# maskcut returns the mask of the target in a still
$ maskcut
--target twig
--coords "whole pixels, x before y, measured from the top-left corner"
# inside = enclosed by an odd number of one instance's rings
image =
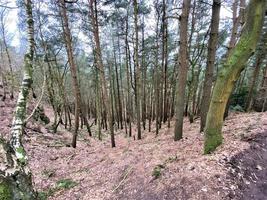
[[[26,129],[28,129],[34,131],[34,132],[43,133],[42,131],[36,129],[26,126],[23,127]]]
[[[69,163],[71,159],[73,159],[76,155],[76,153],[74,153],[68,157],[67,157],[66,161],[67,159],[67,163]]]
[[[112,191],[112,194],[114,192],[120,187],[127,177],[132,170],[133,167],[129,167],[127,172],[125,174],[123,178],[120,182]]]

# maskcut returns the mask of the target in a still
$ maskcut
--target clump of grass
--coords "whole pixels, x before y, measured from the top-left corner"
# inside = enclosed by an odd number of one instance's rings
[[[76,182],[71,179],[64,179],[57,181],[56,186],[57,188],[62,189],[69,189],[76,186],[77,184]]]
[[[51,188],[47,189],[48,190],[38,192],[38,199],[41,200],[47,200],[48,198],[49,197],[53,195],[57,190],[54,188]]]
[[[165,166],[161,164],[157,165],[156,164],[156,168],[155,166],[152,172],[152,175],[154,178],[155,179],[159,178],[161,175],[162,170],[163,168],[164,170]]]
[[[38,199],[43,200],[47,200],[48,198],[49,197],[54,195],[54,193],[60,190],[66,190],[74,187],[79,183],[77,183],[71,179],[63,179],[58,181],[57,180],[55,187],[49,188],[47,190],[38,192]]]

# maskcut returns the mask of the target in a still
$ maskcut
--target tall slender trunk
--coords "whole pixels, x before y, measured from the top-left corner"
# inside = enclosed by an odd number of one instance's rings
[[[125,23],[126,23],[125,28],[125,60],[126,70],[125,70],[127,81],[127,119],[129,126],[129,137],[133,136],[132,135],[132,130],[131,126],[132,120],[132,107],[131,94],[130,77],[130,73],[129,66],[130,58],[129,60],[128,43],[128,9],[127,11],[127,17]]]
[[[97,5],[96,0],[88,0],[91,13],[90,18],[91,16],[93,31],[94,39],[96,51],[96,62],[99,72],[100,79],[101,85],[101,89],[103,97],[104,105],[107,116],[108,124],[111,137],[111,146],[113,147],[117,146],[115,144],[115,140],[113,123],[112,110],[112,106],[111,101],[108,96],[108,90],[106,81],[105,76],[105,70],[102,59],[102,55],[101,51],[99,33],[98,23],[97,12]]]
[[[75,114],[74,127],[74,131],[72,141],[72,148],[76,148],[79,124],[79,118],[81,111],[81,107],[80,109],[81,103],[81,97],[77,74],[77,66],[74,59],[72,43],[70,30],[69,25],[65,0],[60,0],[60,11],[62,19],[64,37],[65,45],[70,66],[71,75],[72,81],[73,92],[75,97]]]
[[[219,28],[220,14],[221,0],[213,0],[212,10],[211,27],[210,36],[208,46],[208,55],[206,68],[203,89],[203,94],[202,98],[200,112],[201,110],[200,116],[201,114],[200,128],[201,133],[204,129],[206,121],[206,119],[209,107],[212,88],[213,75],[214,69],[216,52],[216,48],[218,41],[218,34]]]
[[[9,70],[10,75],[11,83],[10,98],[13,99],[14,97],[14,74],[13,70],[12,65],[10,54],[8,46],[6,39],[6,29],[4,21],[4,10],[1,14],[0,19],[2,20],[0,20],[1,25],[2,29],[1,27],[2,35],[2,40],[4,47],[7,57],[8,64]]]
[[[101,95],[100,88],[98,70],[96,67],[95,71],[96,69],[96,104],[97,120],[97,131],[98,139],[101,140],[102,140],[101,125],[101,104],[100,106],[101,99]]]
[[[237,40],[240,36],[240,33],[238,33],[238,29],[240,26],[242,27],[244,23],[244,16],[245,8],[244,10],[245,4],[245,0],[240,0],[240,2],[239,17],[237,14],[238,6],[238,2],[239,0],[235,0],[232,7],[233,13],[232,19],[233,21],[233,25],[232,29],[229,43],[228,50],[226,54],[226,58],[228,58],[231,52],[235,46]],[[230,99],[228,99],[224,115],[224,119],[228,116],[230,105]]]
[[[146,100],[146,96],[147,76],[146,78],[147,70],[147,66],[145,60],[145,36],[144,32],[145,26],[144,20],[144,16],[143,14],[142,21],[142,65],[141,63],[142,69],[142,96],[141,94],[142,100],[142,120],[143,130],[147,129],[146,128],[146,120],[147,116]]]
[[[167,5],[166,0],[163,0],[162,5],[162,12],[163,10],[162,19],[162,61],[163,79],[163,101],[162,105],[163,107],[163,122],[164,124],[167,120],[167,114],[168,110],[167,103],[168,105],[167,99],[168,101],[167,94],[168,85],[167,84],[168,76],[167,72],[168,68],[168,22],[166,17]]]
[[[177,89],[176,91],[177,95],[176,100],[176,116],[175,123],[174,136],[174,140],[176,141],[181,139],[183,134],[183,121],[184,113],[185,93],[187,76],[188,68],[188,48],[187,50],[188,43],[187,39],[188,25],[188,19],[190,7],[191,0],[183,0],[182,15],[181,13],[180,24],[180,48],[179,52],[180,56],[179,61],[180,63],[178,76]]]
[[[123,128],[123,123],[122,110],[121,93],[120,88],[119,75],[118,68],[118,64],[116,56],[115,46],[114,42],[114,38],[112,39],[113,41],[113,46],[114,58],[115,64],[114,62],[115,68],[115,72],[117,91],[117,98],[114,98],[118,100],[118,110],[117,114],[118,122],[118,128],[119,126],[122,130]]]
[[[261,60],[262,62],[261,57],[257,57],[256,63],[254,69],[255,67],[253,74],[253,75],[249,88],[249,90],[247,98],[245,105],[245,110],[248,111],[251,109],[251,105],[253,97],[253,93],[255,92],[255,88],[257,81],[258,76],[260,71],[261,62]]]
[[[3,44],[4,44],[7,57],[9,69],[10,74],[11,84],[10,99],[13,99],[14,97],[14,73],[13,71],[11,59],[8,47],[5,36],[5,33],[3,29]]]
[[[6,97],[7,89],[7,83],[6,78],[4,74],[4,71],[2,66],[1,64],[0,69],[1,80],[3,87],[3,92],[2,99],[0,100],[5,101]],[[0,43],[1,51],[1,60],[3,60],[3,51],[2,46]]]
[[[134,60],[136,71],[135,77],[136,77],[135,95],[136,107],[137,125],[137,139],[140,140],[141,138],[141,125],[140,120],[141,122],[140,111],[140,103],[141,97],[140,99],[141,85],[141,78],[140,80],[141,70],[139,65],[138,50],[139,43],[138,38],[138,5],[137,0],[133,0],[134,8],[134,23],[135,37]]]
[[[156,38],[155,62],[154,79],[153,84],[154,82],[154,103],[152,107],[153,113],[152,119],[154,120],[155,117],[156,133],[156,135],[158,135],[160,126],[159,124],[160,116],[160,97],[159,99],[160,91],[160,85],[159,87],[160,82],[159,61],[159,39],[159,27],[160,13],[158,5],[158,1],[157,0],[156,7],[157,16],[156,27]]]

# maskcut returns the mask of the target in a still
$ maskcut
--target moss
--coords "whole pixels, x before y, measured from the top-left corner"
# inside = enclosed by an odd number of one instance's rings
[[[204,147],[204,154],[208,154],[214,151],[215,151],[215,150],[218,146],[222,144],[222,140],[223,140],[221,132],[218,132],[218,129],[214,128],[216,129],[212,129],[206,130],[205,144]]]
[[[4,182],[1,182],[0,185],[0,199],[3,200],[8,200],[12,199],[12,192],[9,186],[8,187],[8,183]]]
[[[63,179],[58,181],[57,180],[56,186],[57,188],[62,189],[69,189],[77,185],[77,183],[71,179]]]
[[[217,80],[214,87],[210,106],[207,118],[205,134],[205,144],[204,153],[206,154],[210,153],[216,149],[222,142],[222,134],[221,136],[223,121],[223,115],[225,110],[226,104],[233,89],[235,81],[239,78],[241,72],[244,68],[247,61],[253,53],[260,35],[260,31],[262,27],[263,21],[264,5],[264,1],[260,0],[256,1],[250,1],[246,18],[246,22],[244,28],[243,28],[241,37],[237,44],[230,54],[219,73]]]
[[[26,153],[23,147],[18,147],[16,150],[17,154],[20,154],[21,155],[18,159],[21,164],[23,165],[27,163],[26,154]]]
[[[38,196],[37,194],[38,199],[43,200],[47,200],[48,198],[48,196],[46,192],[38,192]]]
[[[54,188],[48,188],[47,190],[38,192],[37,196],[39,200],[47,200],[48,198],[49,197],[53,195],[57,190],[58,192],[58,189]]]
[[[154,168],[152,172],[152,176],[156,179],[160,177],[161,175],[162,168],[163,169],[166,167],[164,165],[160,164],[158,165]]]

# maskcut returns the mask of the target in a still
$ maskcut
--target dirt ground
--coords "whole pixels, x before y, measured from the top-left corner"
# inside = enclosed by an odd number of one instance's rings
[[[229,172],[230,178],[238,180],[238,185],[239,189],[236,195],[236,199],[249,200],[263,200],[267,199],[267,168],[266,170],[267,164],[267,129],[263,132],[258,134],[251,138],[249,138],[250,142],[250,148],[243,151],[232,157],[229,163],[233,169]]]
[[[103,141],[99,141],[95,138],[90,138],[84,130],[80,132],[76,150],[66,146],[71,140],[71,133],[60,127],[58,133],[54,134],[49,132],[47,127],[40,125],[30,125],[30,129],[26,129],[26,134],[24,138],[24,142],[29,158],[29,164],[33,174],[34,185],[37,191],[45,193],[49,200],[77,199],[82,200],[103,200],[107,199],[122,200],[185,200],[190,199],[194,200],[239,199],[266,199],[267,193],[267,113],[231,113],[224,125],[223,129],[224,143],[212,155],[203,155],[203,133],[199,133],[199,122],[198,118],[192,125],[186,118],[184,122],[184,138],[177,142],[173,141],[173,125],[168,129],[165,124],[156,138],[154,129],[152,132],[144,131],[142,140],[136,140],[125,137],[125,132],[121,130],[116,132],[116,148],[110,148],[110,136],[103,137]],[[14,107],[14,102],[0,102],[0,119],[1,133],[4,137],[8,138]],[[66,179],[72,180],[74,184],[70,187],[62,188],[57,187],[59,182]],[[47,114],[50,115],[50,110],[46,109]]]

